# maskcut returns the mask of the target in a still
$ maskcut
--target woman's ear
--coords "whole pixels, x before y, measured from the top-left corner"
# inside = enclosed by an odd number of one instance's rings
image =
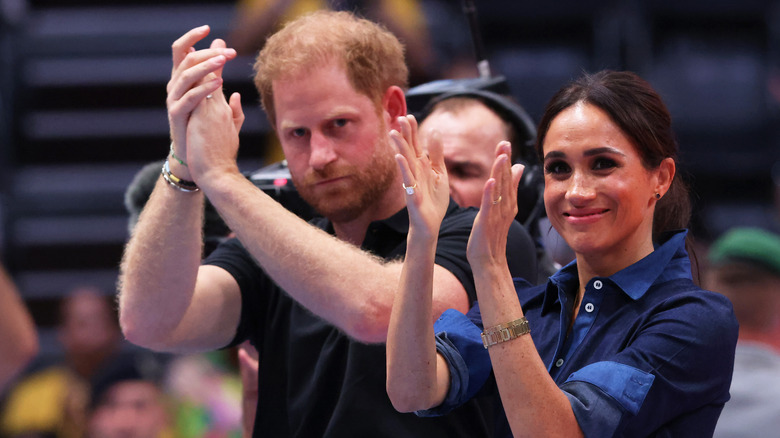
[[[676,173],[676,165],[674,159],[667,157],[660,164],[657,171],[657,178],[658,178],[655,192],[663,197],[669,189]]]

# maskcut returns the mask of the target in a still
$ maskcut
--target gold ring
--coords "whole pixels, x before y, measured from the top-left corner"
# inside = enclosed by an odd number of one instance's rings
[[[417,183],[411,186],[406,186],[403,182],[402,185],[408,195],[413,195],[415,192],[415,188],[417,187]]]
[[[502,200],[502,196],[500,195],[497,199],[492,202],[493,204],[494,205],[498,203]]]

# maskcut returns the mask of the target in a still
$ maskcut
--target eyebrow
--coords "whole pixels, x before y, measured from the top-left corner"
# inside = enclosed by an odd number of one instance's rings
[[[288,130],[289,129],[296,129],[301,126],[295,124],[295,123],[285,120],[283,120],[280,124],[280,131]]]
[[[594,156],[602,154],[616,154],[622,156],[626,156],[623,152],[615,148],[609,147],[599,147],[597,148],[589,149],[584,152],[583,156],[587,157]],[[544,160],[555,158],[562,158],[566,156],[566,154],[560,151],[552,151],[544,156]]]
[[[611,147],[600,147],[598,148],[590,149],[584,152],[583,156],[591,156],[603,154],[614,154],[622,156],[626,156],[623,152],[618,149]]]
[[[356,110],[351,107],[342,105],[333,109],[327,114],[326,114],[322,120],[332,120],[342,118],[346,118],[351,115],[358,113]],[[304,126],[300,124],[295,123],[289,120],[282,120],[280,124],[280,130],[293,129],[304,128]]]

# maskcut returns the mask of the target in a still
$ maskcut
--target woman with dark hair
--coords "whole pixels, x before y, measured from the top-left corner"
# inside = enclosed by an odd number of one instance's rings
[[[547,283],[536,287],[510,277],[505,260],[506,233],[516,209],[514,194],[523,168],[509,165],[509,143],[500,143],[469,242],[468,257],[474,273],[479,303],[466,315],[448,309],[432,327],[430,279],[439,223],[447,203],[447,178],[439,146],[433,140],[428,158],[417,141],[414,120],[402,124],[402,133],[392,132],[405,185],[416,188],[407,198],[411,225],[400,291],[394,304],[387,344],[387,391],[399,411],[418,411],[417,415],[438,415],[448,412],[473,397],[499,393],[507,422],[497,422],[496,436],[574,437],[710,436],[728,397],[738,328],[729,301],[720,295],[700,289],[692,280],[690,260],[685,245],[690,208],[686,189],[676,171],[677,148],[667,108],[652,87],[633,73],[605,71],[585,76],[563,88],[550,101],[538,129],[537,150],[543,163],[545,178],[544,202],[552,224],[576,254],[576,259],[553,275]]]

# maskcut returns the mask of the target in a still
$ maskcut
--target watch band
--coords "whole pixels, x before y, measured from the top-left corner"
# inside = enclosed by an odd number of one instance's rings
[[[484,330],[481,335],[484,347],[486,349],[494,345],[511,340],[526,334],[530,333],[530,326],[525,316],[518,319],[507,323],[497,325]]]

